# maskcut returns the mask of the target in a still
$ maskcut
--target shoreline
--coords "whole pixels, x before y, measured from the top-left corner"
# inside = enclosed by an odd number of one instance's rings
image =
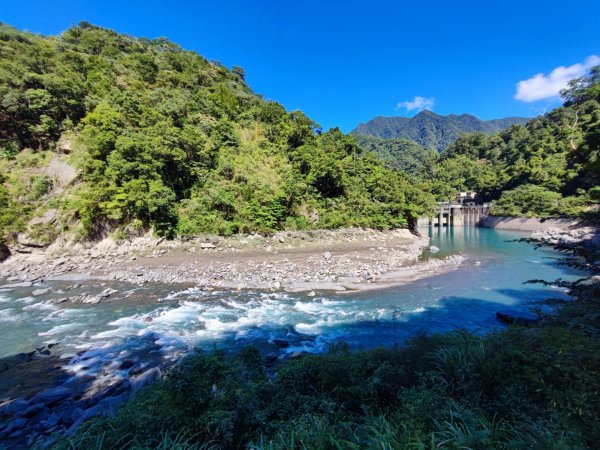
[[[429,237],[417,236],[404,229],[381,231],[355,228],[351,229],[280,232],[270,236],[254,235],[225,237],[207,236],[169,241],[148,235],[118,242],[108,238],[93,244],[70,243],[62,240],[45,249],[23,248],[0,265],[0,277],[13,284],[45,281],[84,281],[88,280],[121,281],[140,285],[151,283],[188,283],[204,289],[255,289],[290,292],[331,291],[338,294],[389,288],[406,284],[455,269],[461,264],[464,258],[456,255],[441,259],[420,259],[430,243]],[[97,297],[80,301],[91,303],[102,301]]]
[[[530,232],[540,232],[549,229],[571,230],[586,227],[584,220],[573,218],[549,218],[545,219],[534,217],[490,216],[483,217],[479,225],[484,228],[489,228],[503,230]]]

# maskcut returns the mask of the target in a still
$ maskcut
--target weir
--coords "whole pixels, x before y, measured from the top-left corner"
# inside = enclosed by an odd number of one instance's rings
[[[458,204],[440,203],[436,211],[435,217],[430,217],[428,220],[429,227],[472,226],[477,226],[483,218],[487,217],[489,213],[489,204],[485,203],[480,205],[474,203]]]

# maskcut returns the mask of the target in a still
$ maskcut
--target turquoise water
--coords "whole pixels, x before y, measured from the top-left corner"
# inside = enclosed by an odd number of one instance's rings
[[[86,366],[79,369],[94,373],[127,357],[175,359],[194,347],[211,348],[215,346],[233,348],[246,344],[255,344],[265,351],[276,348],[269,342],[275,338],[287,340],[291,345],[282,352],[304,351],[321,352],[331,341],[344,340],[354,348],[394,344],[421,330],[430,333],[465,327],[480,334],[502,326],[494,317],[498,309],[529,309],[535,301],[551,297],[566,298],[566,292],[559,287],[522,284],[529,279],[572,280],[582,277],[583,273],[558,265],[554,259],[560,255],[549,249],[536,249],[530,244],[510,241],[526,235],[516,233],[469,227],[433,231],[431,243],[441,249],[435,256],[426,252],[423,258],[462,254],[467,258],[457,270],[415,282],[409,285],[382,291],[340,295],[318,293],[314,299],[301,294],[254,292],[205,292],[184,286],[165,285],[140,287],[116,283],[90,283],[66,292],[69,283],[49,283],[31,288],[3,292],[0,284],[0,357],[25,352],[44,343],[59,342],[57,348],[75,370],[79,364],[75,354],[87,351]],[[82,292],[99,292],[107,287],[118,289],[118,293],[99,305],[53,304],[51,299]],[[35,298],[31,296],[32,290],[51,286],[52,293]]]

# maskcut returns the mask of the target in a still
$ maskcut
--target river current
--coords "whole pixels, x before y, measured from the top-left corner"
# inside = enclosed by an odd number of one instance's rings
[[[235,349],[242,345],[255,344],[264,352],[276,350],[273,339],[285,340],[290,346],[279,351],[284,354],[299,351],[322,352],[330,342],[344,340],[353,348],[393,345],[420,331],[431,333],[465,328],[477,333],[484,333],[503,326],[496,320],[495,313],[501,309],[526,310],[534,306],[536,301],[551,297],[567,298],[563,288],[523,283],[530,279],[573,280],[582,277],[583,273],[558,264],[556,260],[560,255],[552,250],[514,241],[525,234],[470,227],[429,231],[433,244],[441,249],[435,255],[427,251],[423,258],[438,258],[454,254],[463,254],[466,260],[457,270],[387,290],[337,295],[318,292],[314,298],[303,293],[291,294],[254,291],[202,291],[189,286],[169,285],[151,285],[139,286],[114,282],[91,281],[75,287],[73,282],[49,282],[29,288],[1,289],[5,281],[0,280],[0,358],[25,352],[49,343],[57,344],[53,349],[69,369],[94,375],[116,371],[124,359],[135,359],[143,364],[145,359],[160,359],[164,362],[173,361],[194,347]],[[84,292],[98,293],[108,287],[118,290],[108,300],[96,305],[66,303],[54,304],[53,299]],[[31,291],[45,287],[52,288],[48,294],[33,297]]]

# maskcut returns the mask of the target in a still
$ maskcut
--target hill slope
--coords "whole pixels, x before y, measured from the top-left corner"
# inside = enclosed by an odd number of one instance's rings
[[[394,138],[386,139],[368,135],[358,134],[354,136],[359,144],[363,149],[373,153],[386,162],[389,167],[399,169],[409,174],[417,174],[424,169],[426,165],[433,164],[439,154],[434,150],[429,150],[425,148],[413,141],[401,138]]]
[[[82,238],[97,238],[116,231],[120,237],[152,230],[166,236],[202,233],[228,233],[318,227],[361,226],[383,228],[408,225],[432,200],[414,187],[401,174],[390,171],[373,154],[362,154],[354,139],[335,129],[324,132],[300,111],[288,112],[280,105],[255,94],[244,82],[244,70],[236,66],[230,70],[161,38],[152,40],[124,35],[83,22],[56,37],[33,35],[0,23],[0,237],[6,241],[45,246],[63,233]]]
[[[494,133],[516,124],[523,124],[530,119],[514,117],[485,121],[468,114],[442,116],[427,110],[423,110],[412,118],[400,117],[377,117],[364,124],[360,124],[350,133],[356,135],[370,135],[386,139],[393,138],[401,138],[413,141],[428,149],[433,149],[441,151],[465,133],[474,132]]]

